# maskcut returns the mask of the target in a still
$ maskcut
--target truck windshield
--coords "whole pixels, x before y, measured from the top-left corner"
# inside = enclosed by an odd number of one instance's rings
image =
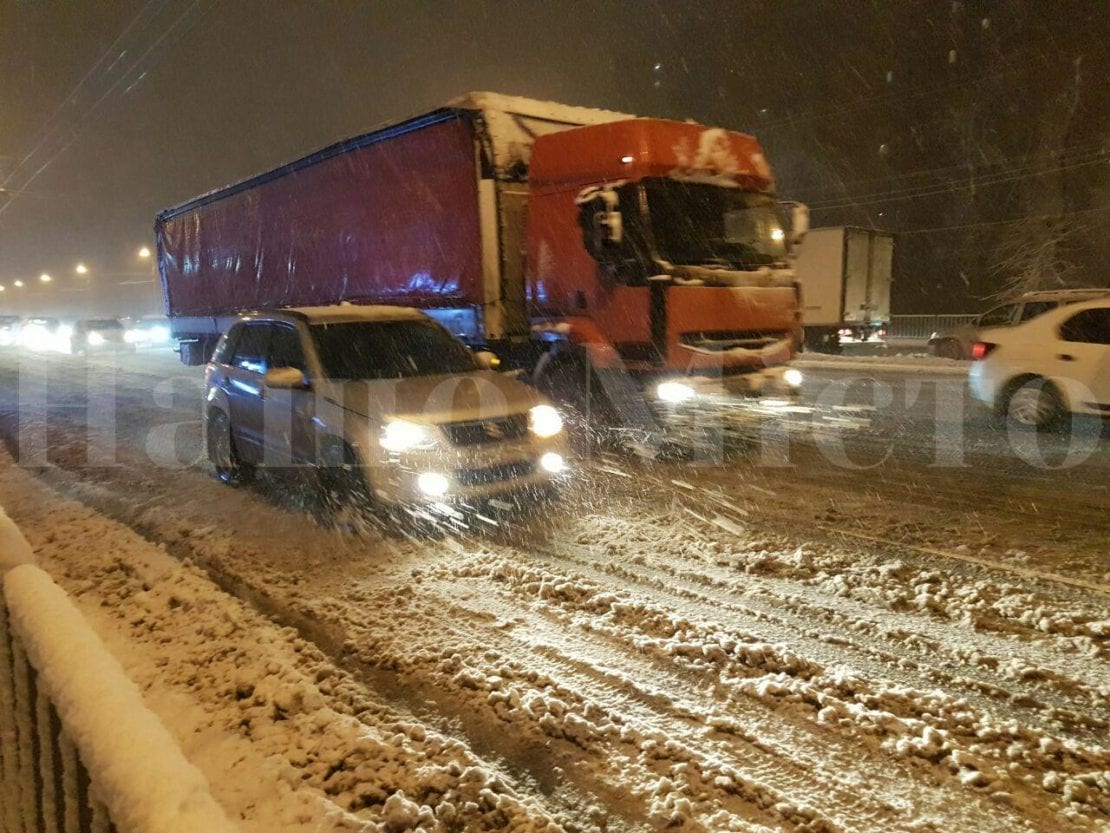
[[[660,179],[644,181],[651,226],[659,256],[673,263],[693,265],[715,264],[749,268],[773,263],[786,255],[785,235],[777,204],[770,195],[710,184]]]
[[[417,321],[358,321],[312,325],[310,329],[320,360],[327,377],[338,380],[390,379],[472,371],[477,368],[472,353],[464,345],[434,323]]]

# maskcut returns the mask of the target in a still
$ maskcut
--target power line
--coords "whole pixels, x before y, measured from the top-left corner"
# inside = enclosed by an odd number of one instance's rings
[[[897,231],[896,234],[900,236],[966,229],[982,227],[1019,224],[1032,220],[1054,220],[1066,217],[1110,211],[1110,205],[1059,213],[1057,214],[1031,215],[999,221],[985,221],[973,223]]]
[[[86,109],[84,113],[70,129],[71,138],[55,152],[27,178],[22,183],[23,189],[35,180],[52,164],[55,159],[71,147],[79,137],[79,132],[92,114],[96,112],[100,106],[119,86],[122,82],[128,79],[135,70],[139,69],[150,54],[156,48],[199,6],[201,0],[194,0],[187,9],[170,24],[148,47],[92,105]],[[129,91],[157,62],[165,52],[163,52],[150,64],[145,69],[125,91]],[[0,206],[0,217],[15,201],[14,194],[7,202]]]
[[[1045,169],[1025,169],[1019,172],[1003,172],[965,183],[956,184],[950,183],[919,186],[887,192],[877,192],[821,202],[811,203],[810,208],[814,210],[828,210],[887,203],[930,196],[936,196],[966,190],[1003,184],[1100,164],[1110,161],[1110,153],[1102,153],[1095,158]]]
[[[26,165],[28,161],[50,137],[54,130],[52,126],[62,112],[68,102],[75,99],[81,89],[109,56],[114,53],[118,45],[134,27],[154,2],[165,2],[165,0],[147,0],[140,10],[78,82],[62,99],[58,106],[43,124],[39,131],[42,136],[13,168],[2,184],[6,184]],[[107,69],[109,73],[120,59],[118,56]]]
[[[842,180],[836,184],[815,190],[803,191],[803,194],[818,195],[835,191],[846,191],[849,187],[877,183],[886,183],[926,176],[950,173],[958,174],[967,172],[971,169],[983,169],[1018,163],[1009,169],[1010,172],[1029,169],[1033,166],[1031,161],[1033,154],[1026,153],[1019,157],[1008,157],[977,164],[962,163],[930,168],[914,170],[883,176]],[[1089,143],[1067,147],[1053,153],[1062,162],[1069,162],[1079,158],[1088,157],[1097,152],[1110,152],[1110,145],[1105,141],[1095,141]]]

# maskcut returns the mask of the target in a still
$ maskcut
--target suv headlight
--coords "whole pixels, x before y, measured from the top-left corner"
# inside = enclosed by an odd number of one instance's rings
[[[382,448],[394,452],[400,452],[420,448],[429,448],[435,444],[435,435],[429,427],[402,420],[396,420],[388,423],[384,426],[379,442]]]
[[[684,383],[675,381],[667,381],[659,384],[656,389],[656,394],[658,398],[664,402],[675,404],[683,403],[695,397],[696,393],[693,387]]]
[[[531,432],[541,438],[548,438],[556,435],[563,430],[563,420],[560,414],[553,406],[544,404],[535,406],[529,410],[529,424]]]

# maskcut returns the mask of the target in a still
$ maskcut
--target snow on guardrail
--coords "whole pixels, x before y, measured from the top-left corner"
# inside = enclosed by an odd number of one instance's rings
[[[91,781],[96,800],[103,803],[118,833],[231,833],[236,830],[210,793],[206,777],[186,759],[173,738],[154,713],[147,709],[138,690],[65,592],[35,563],[31,547],[10,518],[0,508],[0,572],[7,622],[11,632],[11,660],[24,654],[36,673],[34,688],[40,697],[45,694],[58,717],[64,734],[73,743]],[[26,801],[28,793],[43,789],[43,783],[73,780],[44,772],[41,760],[28,767],[8,767],[14,758],[23,763],[28,756],[49,757],[50,742],[43,743],[43,728],[25,678],[13,662],[11,679],[1,680],[0,705],[15,711],[21,704],[28,715],[3,715],[20,747],[5,744],[4,780],[29,773],[37,784],[6,784],[2,794],[8,807],[1,821],[10,832],[37,829],[36,815],[52,813],[34,806],[45,801]],[[73,796],[52,796],[58,804],[57,817],[70,815]],[[15,796],[22,796],[20,812],[12,813]]]

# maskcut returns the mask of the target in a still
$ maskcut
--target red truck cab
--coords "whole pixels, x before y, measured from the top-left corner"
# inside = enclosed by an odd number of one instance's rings
[[[796,284],[787,260],[787,233],[773,190],[771,171],[754,137],[688,123],[651,119],[631,119],[583,127],[538,137],[533,145],[529,180],[530,194],[527,224],[527,297],[536,323],[586,350],[594,367],[621,365],[634,374],[740,374],[790,361],[800,342],[800,308]]]

